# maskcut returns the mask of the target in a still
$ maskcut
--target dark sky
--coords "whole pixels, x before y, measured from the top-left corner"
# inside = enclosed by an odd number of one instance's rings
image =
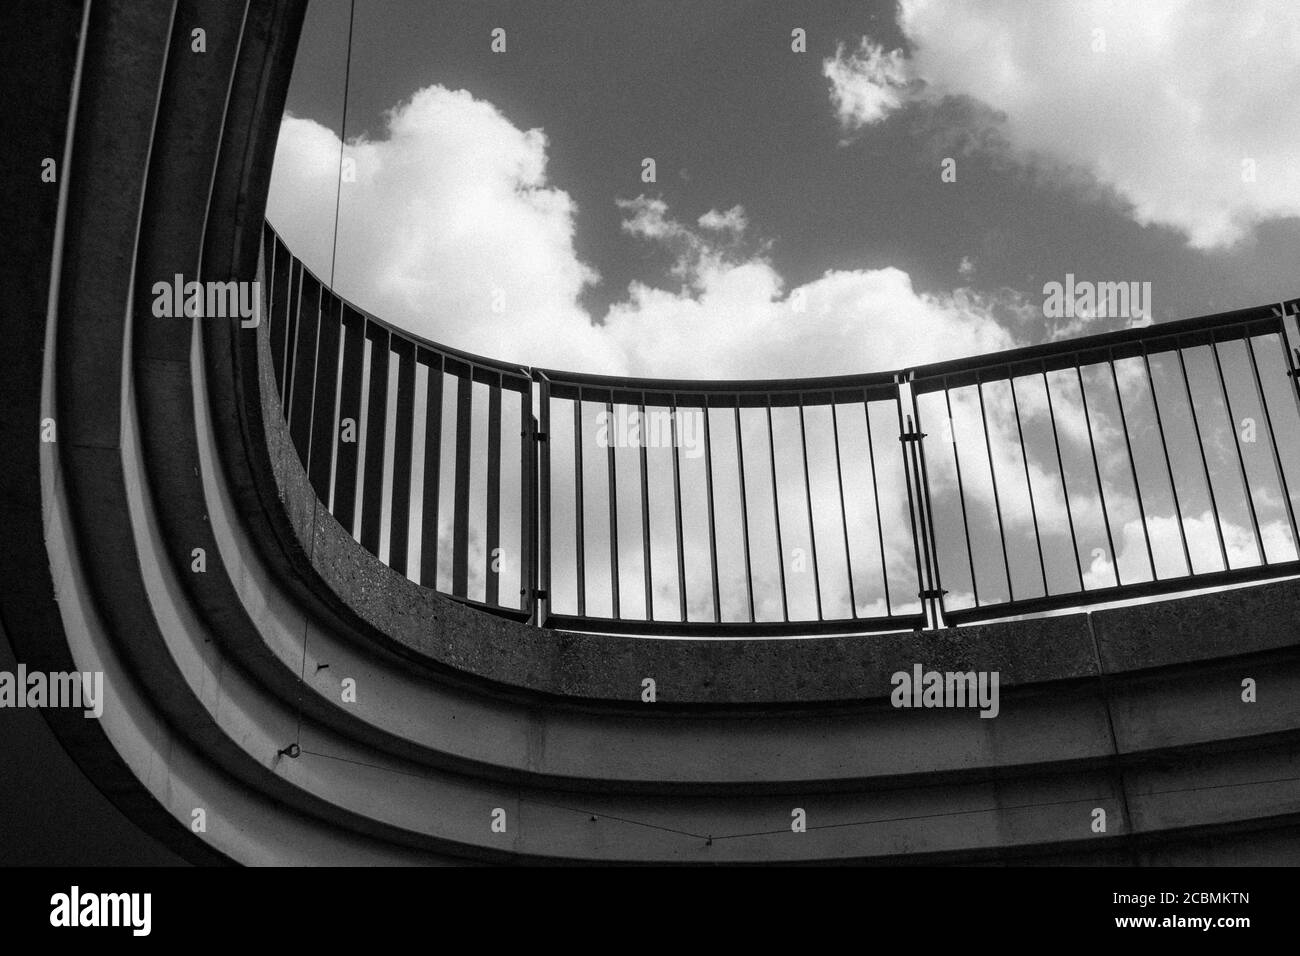
[[[665,286],[666,251],[619,232],[622,214],[613,201],[642,193],[665,198],[673,215],[688,223],[709,209],[744,205],[755,238],[773,241],[769,255],[791,289],[832,269],[899,267],[909,273],[918,291],[949,291],[962,284],[986,292],[1010,287],[1038,301],[1044,282],[1075,275],[1153,281],[1156,322],[1242,307],[1296,295],[1300,223],[1293,218],[1260,227],[1254,240],[1229,251],[1198,252],[1174,229],[1138,226],[1117,201],[1099,202],[1078,192],[1042,182],[1022,168],[977,155],[964,158],[959,186],[939,184],[938,160],[952,150],[947,123],[965,108],[953,100],[929,110],[910,106],[844,147],[820,66],[841,41],[851,46],[865,34],[891,48],[905,45],[889,2],[838,0],[798,4],[774,0],[664,0],[660,2],[452,0],[440,3],[358,1],[356,5],[347,136],[384,137],[383,112],[430,83],[463,89],[494,104],[521,130],[540,126],[548,136],[549,181],[578,202],[576,251],[603,274],[584,302],[597,317],[636,279]],[[287,109],[339,130],[349,7],[345,0],[315,0],[309,9]],[[655,156],[660,176],[653,186],[639,182],[640,159]],[[499,26],[507,30],[508,52],[499,56],[489,50],[490,31]],[[796,26],[808,31],[808,53],[791,53],[789,31]],[[956,272],[963,255],[977,260],[977,273],[967,281]]]

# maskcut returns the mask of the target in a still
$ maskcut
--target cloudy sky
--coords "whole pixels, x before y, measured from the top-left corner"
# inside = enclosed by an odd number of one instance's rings
[[[357,4],[346,137],[358,174],[342,195],[336,286],[372,311],[437,341],[532,364],[626,373],[711,377],[864,371],[1092,331],[1042,317],[1043,284],[1066,278],[1151,282],[1154,321],[1227,310],[1295,295],[1300,246],[1300,6],[1290,2],[988,3],[733,0],[612,4],[596,2],[361,2]],[[269,218],[306,260],[328,275],[349,4],[320,0],[310,6],[277,155]],[[491,32],[505,29],[506,51],[493,53]],[[955,160],[956,182],[942,181],[943,159]],[[655,159],[656,182],[641,180],[646,157]],[[794,29],[806,32],[806,53],[792,50]]]
[[[691,378],[819,376],[894,368],[1124,327],[1148,317],[1047,316],[1044,285],[1067,280],[1151,283],[1150,321],[1159,322],[1275,302],[1300,291],[1300,5],[1284,0],[1114,2],[663,0],[653,3],[357,0],[346,130],[342,129],[348,2],[319,0],[310,5],[277,151],[268,215],[293,251],[357,305],[431,340],[520,364],[603,373]],[[1067,466],[1095,429],[1103,482],[1073,491],[1073,510],[1096,508],[1104,491],[1117,520],[1113,535],[1063,547],[1048,590],[1068,589],[1076,553],[1089,587],[1113,582],[1116,562],[1139,579],[1157,565],[1235,566],[1296,555],[1279,487],[1254,486],[1267,458],[1248,468],[1263,530],[1252,534],[1244,505],[1215,526],[1206,487],[1174,503],[1171,474],[1159,502],[1140,512],[1115,394],[1123,394],[1141,460],[1153,439],[1152,391],[1173,386],[1158,362],[1153,386],[1124,366],[1087,421],[1078,387],[1061,382],[1056,397]],[[988,395],[989,424],[957,427],[947,441],[969,463],[980,459],[984,429],[1001,444],[987,471],[999,473],[1014,562],[1027,561],[1033,485],[1046,536],[1061,534],[1066,520],[1062,466],[1048,453],[1044,394],[1021,395],[1027,435],[1014,434],[1012,394]],[[834,498],[832,451],[814,458],[809,484],[791,484],[789,509]],[[1231,472],[1235,427],[1222,408],[1204,428],[1213,464]],[[331,256],[341,133],[354,174],[341,188],[336,263]],[[992,497],[968,471],[973,521],[992,527]],[[960,520],[941,493],[950,482],[936,455],[939,522]],[[979,412],[970,395],[956,395],[953,425]],[[1165,471],[1186,472],[1197,459],[1186,442]],[[855,534],[874,535],[869,515],[851,519]],[[1158,477],[1164,464],[1153,459],[1135,468]],[[903,522],[906,512],[888,507],[881,521]],[[684,542],[696,562],[706,542]],[[1281,361],[1276,342],[1262,360]],[[1224,360],[1244,370],[1245,353]]]

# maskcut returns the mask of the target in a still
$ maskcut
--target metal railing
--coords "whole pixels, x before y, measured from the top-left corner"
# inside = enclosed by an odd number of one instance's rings
[[[495,612],[522,619],[533,617],[536,541],[536,439],[531,372],[429,343],[401,331],[342,300],[296,259],[268,224],[263,239],[271,358],[289,433],[319,499],[362,546],[411,579]],[[513,578],[515,588],[501,586]]]
[[[927,436],[927,500],[935,523],[929,536],[935,557],[935,586],[949,589],[940,609],[948,623],[1088,604],[1300,573],[1296,514],[1300,484],[1300,414],[1293,345],[1296,301],[1208,317],[1144,327],[916,369],[908,377],[923,418],[942,434]]]
[[[564,629],[687,636],[848,633],[932,627],[1300,573],[1296,513],[1300,504],[1300,424],[1295,318],[1298,301],[886,373],[783,381],[680,381],[622,378],[519,367],[453,350],[405,333],[342,300],[296,259],[268,224],[264,252],[270,354],[290,435],[320,500],[361,545],[413,580],[494,613]]]

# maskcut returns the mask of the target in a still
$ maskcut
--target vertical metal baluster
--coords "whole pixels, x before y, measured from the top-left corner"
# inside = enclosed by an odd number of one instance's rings
[[[785,559],[779,509],[779,500],[775,465],[773,424],[771,409],[771,396],[769,392],[766,396],[766,412],[769,443],[769,456],[771,475],[775,528],[776,533],[782,604],[783,622],[789,622],[787,588],[784,564]]]
[[[846,567],[850,600],[850,617],[854,619],[858,618],[854,585],[850,543],[847,528],[847,514],[844,494],[838,425],[838,407],[833,393],[831,399],[833,435],[838,492],[841,512],[843,540],[846,560]]]
[[[616,469],[615,441],[610,438],[607,442],[607,467],[609,491],[610,557],[612,604],[612,618],[621,619],[619,588],[620,584]],[[607,433],[615,428],[612,399],[605,402],[607,420]]]
[[[1007,370],[1007,381],[1011,392],[1019,442],[1021,446],[1024,469],[1031,510],[1031,514],[1040,566],[1041,577],[1045,596],[1049,595],[1040,529],[1036,512],[1036,505],[1027,457],[1027,448],[1024,438],[1015,385],[1015,379],[1011,369],[1008,365]]]
[[[532,380],[531,375],[520,390],[520,429],[519,438],[520,460],[520,536],[519,541],[521,570],[519,608],[528,611],[530,623],[536,619],[535,592],[537,587],[536,570],[538,507],[536,485],[537,458],[536,425],[533,416],[532,393]]]
[[[1144,502],[1139,480],[1124,408],[1122,395],[1118,382],[1114,359],[1113,349],[1107,349],[1108,364],[1115,391],[1132,479],[1134,483],[1135,493],[1153,580],[1159,580],[1154,561],[1154,555],[1145,514]]]
[[[756,619],[753,590],[750,546],[747,510],[747,502],[742,433],[740,418],[740,405],[739,396],[736,396],[736,404],[733,408],[735,428],[739,483],[739,495],[741,512],[747,593],[749,612],[749,622],[754,623]]]
[[[973,553],[959,454],[955,428],[952,423],[952,412],[948,377],[944,376],[941,381],[948,423],[947,430],[951,437],[951,443],[960,502],[964,535],[969,567],[974,606],[978,608],[980,604],[976,574],[973,561]]]
[[[442,435],[444,357],[441,353],[426,353],[428,357],[427,368],[427,386],[425,408],[425,431],[423,485],[423,504],[421,522],[421,552],[420,583],[424,587],[436,590],[439,553],[439,520],[441,447]]]
[[[541,415],[541,434],[539,444],[539,454],[541,461],[538,467],[541,499],[539,503],[538,513],[541,518],[541,543],[539,554],[541,584],[536,613],[538,626],[544,625],[552,607],[551,598],[553,558],[551,544],[551,524],[552,518],[551,499],[550,412],[551,408],[550,381],[542,374],[539,390],[539,400]]]
[[[677,394],[673,393],[671,397],[672,405],[670,415],[670,420],[672,443],[677,555],[680,621],[687,622],[687,602],[684,560],[684,546],[680,478],[680,450],[679,443]]]
[[[1081,373],[1079,357],[1076,353],[1074,364],[1089,441],[1090,449],[1099,496],[1099,501],[1105,526],[1112,565],[1117,587],[1122,585],[1119,573],[1118,558],[1114,544],[1108,510],[1105,501],[1104,487],[1100,473],[1086,396],[1086,392]]]
[[[575,541],[577,612],[580,617],[586,615],[585,547],[583,468],[582,445],[583,441],[582,412],[582,390],[580,386],[573,402],[573,431],[575,471]]]
[[[298,322],[300,306],[302,277],[306,271],[300,261],[293,258],[290,262],[289,288],[286,304],[285,341],[283,353],[284,368],[281,378],[281,405],[286,422],[290,421],[292,402],[292,382],[296,361]]]
[[[268,306],[269,325],[268,329],[275,382],[278,394],[283,397],[285,385],[285,341],[288,309],[287,302],[293,263],[293,259],[277,235],[273,243],[274,252],[270,302]]]
[[[925,605],[922,593],[928,589],[928,580],[922,569],[920,533],[917,526],[917,508],[914,487],[914,467],[909,458],[906,435],[912,431],[910,415],[905,423],[902,396],[902,378],[901,373],[895,379],[895,403],[897,418],[900,455],[902,459],[907,499],[907,506],[914,549],[917,596],[921,603],[923,614]]]
[[[924,438],[916,392],[909,375],[909,392],[917,437],[914,447],[918,479],[918,496],[921,507],[923,536],[928,529],[928,539],[923,541],[926,546],[926,556],[927,572],[930,576],[931,606],[932,623],[935,628],[943,627],[944,596],[939,565],[938,540],[935,533],[933,504],[930,499],[930,484],[924,446]]]
[[[335,407],[339,371],[341,327],[340,300],[331,290],[322,288],[319,313],[317,357],[309,444],[310,467],[307,473],[320,501],[328,508],[330,504],[330,485],[333,466],[334,439],[337,433],[335,425]]]
[[[1142,342],[1141,349],[1145,373],[1152,398],[1154,411],[1168,478],[1176,511],[1181,543],[1185,558],[1188,576],[1194,574],[1193,566],[1186,534],[1180,500],[1172,468],[1165,431],[1163,427],[1162,415],[1151,369],[1146,344]]]
[[[291,393],[290,434],[304,469],[310,474],[311,445],[310,439],[314,408],[313,404],[316,384],[317,352],[319,333],[321,284],[312,277],[305,277],[299,303],[298,340],[295,349],[295,366]]]
[[[371,344],[369,390],[367,403],[366,446],[362,495],[361,544],[374,555],[379,556],[382,516],[382,487],[386,424],[389,354],[389,333],[374,323],[368,323],[366,332]]]
[[[1046,362],[1040,362],[1041,370],[1049,412],[1049,416],[1062,487],[1063,497],[1067,513],[1067,519],[1080,590],[1084,591],[1084,580],[1078,542],[1069,499],[1068,489],[1051,394],[1050,382],[1047,377]]]
[[[805,398],[804,394],[800,392],[798,404],[801,445],[810,537],[810,547],[812,551],[814,578],[814,586],[816,598],[817,618],[820,621],[824,619],[822,601],[820,590],[820,582],[811,491],[810,477],[807,453],[804,402]]]
[[[902,444],[909,474],[909,491],[915,494],[912,519],[914,545],[918,555],[918,593],[922,606],[922,613],[928,616],[933,602],[932,594],[934,590],[931,570],[929,546],[925,539],[926,516],[923,502],[924,492],[916,450],[919,438]],[[920,433],[910,412],[904,418],[907,432]],[[937,616],[933,621],[934,626],[938,626]]]
[[[642,516],[644,574],[643,579],[646,606],[645,617],[646,621],[653,621],[653,577],[649,513],[647,447],[647,426],[645,404],[645,394],[642,390],[639,406],[639,443],[640,481]]]
[[[877,475],[874,453],[874,446],[870,416],[870,400],[868,392],[863,389],[863,406],[868,440],[867,442],[872,483],[873,499],[878,535],[878,540],[887,616],[893,617],[889,583],[888,563],[883,540],[883,531]],[[899,410],[901,428],[901,408],[897,393],[897,384],[895,384],[895,403]]]
[[[712,580],[713,613],[714,623],[721,623],[720,604],[720,590],[717,555],[714,503],[713,474],[711,447],[711,438],[708,394],[704,393],[702,407],[706,463],[706,477],[707,511]]]
[[[1196,404],[1191,392],[1181,344],[1175,350],[1178,356],[1180,369],[1202,464],[1208,494],[1214,519],[1224,570],[1230,569],[1216,497],[1208,465],[1208,461],[1196,411]]]
[[[487,485],[486,515],[485,602],[490,605],[500,605],[500,591],[499,570],[502,565],[500,550],[501,449],[502,390],[503,376],[498,371],[495,383],[489,382]]]
[[[321,427],[328,431],[329,436],[327,457],[330,463],[325,485],[327,492],[326,502],[328,510],[334,514],[337,492],[337,472],[341,448],[339,423],[343,397],[344,351],[344,326],[343,321],[344,301],[336,295],[332,295],[334,302],[332,310],[332,321],[335,326],[335,376],[332,392],[333,397],[320,422]]]
[[[472,386],[473,366],[468,366],[457,381],[453,532],[453,548],[452,561],[453,571],[452,592],[454,596],[465,599],[468,595],[468,553],[469,505],[472,440]]]
[[[273,315],[275,290],[274,288],[275,280],[277,245],[275,233],[268,222],[264,221],[260,251],[260,275],[262,287],[265,291],[261,305],[264,310],[268,332],[272,332],[275,327],[275,323]]]
[[[343,315],[342,370],[340,388],[338,418],[333,422],[335,435],[339,438],[336,468],[333,512],[337,520],[349,534],[354,533],[356,522],[356,503],[360,462],[359,457],[365,335],[365,320],[360,314],[344,305]],[[342,441],[344,422],[351,420],[351,441]]]
[[[400,574],[407,574],[408,557],[412,460],[413,456],[415,353],[414,343],[395,336],[393,341],[398,360],[397,368],[398,376],[396,401],[390,530],[389,565]]]
[[[1224,401],[1230,430],[1233,436],[1233,444],[1239,465],[1241,477],[1254,533],[1259,551],[1260,564],[1264,566],[1267,562],[1252,491],[1244,463],[1244,457],[1241,450],[1241,444],[1237,431],[1237,421],[1228,394],[1215,338],[1212,331],[1210,344],[1219,383]]]
[[[1013,581],[1009,565],[1009,552],[1006,540],[1003,517],[1001,510],[995,467],[991,446],[991,436],[988,428],[985,405],[982,389],[982,382],[977,376],[976,384],[983,431],[986,447],[996,513],[1008,587],[1008,600],[1012,602],[1016,601]]]

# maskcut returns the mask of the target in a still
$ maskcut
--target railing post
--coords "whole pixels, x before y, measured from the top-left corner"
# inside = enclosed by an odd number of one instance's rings
[[[931,629],[941,629],[944,625],[942,599],[944,592],[939,581],[938,556],[934,543],[933,511],[923,445],[925,434],[920,430],[919,409],[911,384],[914,372],[909,370],[896,376],[897,393],[901,430],[899,439],[904,449],[903,455],[905,478],[908,488],[908,500],[917,560],[919,595]],[[911,411],[904,416],[902,409],[904,386],[907,391]]]
[[[549,615],[551,578],[550,549],[550,458],[549,443],[550,421],[550,382],[544,374],[534,370],[533,377],[539,384],[540,424],[536,415],[529,418],[531,457],[534,476],[533,485],[538,494],[530,495],[529,506],[531,510],[530,522],[533,538],[532,547],[535,558],[532,569],[532,579],[529,583],[532,613],[530,621],[538,626],[544,626]]]
[[[524,563],[521,575],[521,606],[530,611],[528,622],[541,626],[544,622],[545,615],[539,603],[539,567],[543,559],[540,551],[539,524],[540,509],[538,504],[539,482],[540,426],[529,408],[522,422],[524,491],[521,517],[524,527]]]
[[[1284,300],[1271,310],[1278,320],[1279,343],[1287,366],[1286,374],[1293,387],[1292,392],[1295,399],[1298,411],[1300,411],[1300,347],[1293,347],[1288,330],[1287,315],[1296,316],[1297,330],[1300,331],[1300,298],[1288,301]]]
[[[1287,364],[1287,375],[1293,386],[1293,391],[1297,404],[1298,411],[1300,408],[1300,347],[1291,347],[1287,333],[1285,319],[1279,321],[1281,348]]]
[[[910,385],[915,373],[908,371],[909,389],[916,431],[919,437],[915,443],[915,453],[919,461],[919,478],[920,498],[925,518],[922,528],[923,541],[927,543],[932,564],[931,603],[932,624],[935,629],[944,628],[944,597],[948,591],[942,587],[938,549],[938,538],[934,524],[934,511],[924,443],[926,435],[923,431],[915,389]]]
[[[537,424],[533,414],[532,391],[532,380],[530,375],[528,384],[521,392],[519,445],[520,453],[520,543],[521,555],[520,578],[520,608],[529,612],[528,620],[531,624],[536,613],[534,594],[536,587],[536,558],[537,546],[536,523],[536,463],[537,457],[535,435]]]

